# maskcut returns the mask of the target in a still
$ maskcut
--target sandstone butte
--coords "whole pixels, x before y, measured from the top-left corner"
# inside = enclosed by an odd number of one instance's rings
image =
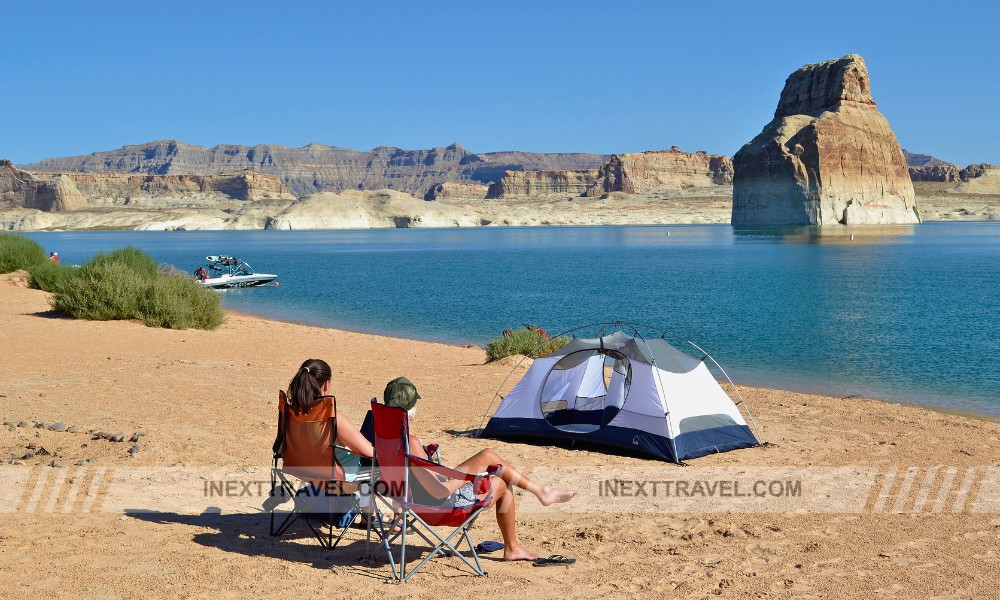
[[[853,54],[842,58],[805,66],[791,74],[786,81],[773,118],[755,138],[741,148],[734,157],[732,225],[808,225],[920,223],[913,187],[902,150],[885,117],[878,111],[871,95],[868,71],[863,59]]]

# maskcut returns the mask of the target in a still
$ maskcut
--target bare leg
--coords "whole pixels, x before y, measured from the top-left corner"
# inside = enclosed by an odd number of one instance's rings
[[[521,473],[490,448],[486,448],[456,467],[457,470],[469,473],[483,473],[490,464],[499,464],[504,466],[498,475],[506,484],[523,489],[536,496],[544,507],[556,503],[567,502],[577,495],[577,491],[555,489],[533,481]]]
[[[491,480],[493,484],[494,496],[496,500],[496,517],[504,543],[504,560],[533,560],[539,556],[520,545],[516,534],[514,498],[507,486],[503,481],[494,476]]]

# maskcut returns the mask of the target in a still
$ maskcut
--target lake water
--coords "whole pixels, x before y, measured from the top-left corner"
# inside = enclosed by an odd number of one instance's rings
[[[734,229],[729,226],[648,226],[374,230],[370,231],[50,232],[28,234],[48,251],[57,250],[65,263],[81,263],[96,253],[133,244],[159,260],[192,272],[207,254],[228,254],[247,259],[258,271],[279,274],[280,287],[224,291],[224,307],[273,318],[423,340],[482,345],[505,329],[533,322],[554,333],[586,323],[621,320],[658,326],[698,343],[715,357],[737,382],[842,396],[866,396],[1000,417],[1000,223],[933,223],[915,226],[842,228],[829,231],[805,228]]]

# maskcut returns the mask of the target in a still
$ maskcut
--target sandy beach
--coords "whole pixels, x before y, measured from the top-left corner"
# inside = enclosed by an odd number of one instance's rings
[[[315,590],[358,597],[451,597],[483,594],[540,598],[626,596],[702,598],[997,598],[1000,575],[1000,423],[867,399],[845,399],[758,388],[741,388],[770,446],[702,457],[686,467],[598,451],[474,439],[460,434],[475,428],[512,363],[484,364],[484,350],[397,339],[277,322],[233,313],[217,332],[150,329],[136,322],[79,322],[50,312],[47,293],[28,289],[7,275],[0,276],[0,414],[0,457],[6,482],[0,514],[0,567],[4,575],[3,597],[275,597]],[[457,463],[487,444],[529,473],[581,485],[581,496],[566,506],[544,511],[533,497],[518,497],[519,533],[525,545],[539,553],[577,557],[576,565],[540,568],[483,555],[489,577],[477,578],[455,558],[437,558],[405,585],[393,585],[384,559],[364,563],[363,531],[353,531],[333,552],[321,549],[303,526],[279,540],[268,536],[267,513],[253,511],[263,498],[237,498],[240,507],[190,513],[155,508],[146,512],[116,510],[103,496],[113,492],[113,474],[142,471],[154,479],[166,468],[250,473],[270,467],[277,396],[301,361],[312,356],[330,362],[340,409],[357,423],[388,380],[403,374],[415,382],[423,398],[415,427],[426,441],[440,441],[445,463]],[[802,497],[762,498],[744,508],[735,498],[603,498],[599,485],[617,474],[638,479],[800,481]],[[475,526],[476,541],[501,539],[491,513]],[[122,443],[95,437],[90,430],[126,436]],[[826,501],[811,495],[826,484]]]

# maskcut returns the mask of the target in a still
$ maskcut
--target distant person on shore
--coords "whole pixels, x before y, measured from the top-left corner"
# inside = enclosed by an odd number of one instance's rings
[[[54,251],[50,253],[50,260],[57,264],[61,261],[60,260],[57,252]]]
[[[525,476],[490,448],[486,448],[460,464],[454,469],[469,474],[484,473],[489,465],[501,465],[502,469],[490,477],[496,509],[496,517],[504,542],[504,560],[537,560],[539,556],[520,545],[517,537],[515,521],[515,503],[511,487],[518,487],[535,495],[543,506],[570,501],[577,495],[576,491],[556,489],[535,482]],[[426,469],[414,468],[413,474],[419,485],[413,487],[414,501],[429,505],[440,505],[444,503],[457,507],[475,503],[478,498],[470,482],[462,480],[442,480]],[[420,396],[412,383],[403,376],[388,382],[384,394],[385,405],[406,409],[411,426],[416,413],[416,403]],[[415,456],[430,459],[417,435],[409,435],[409,453]]]

